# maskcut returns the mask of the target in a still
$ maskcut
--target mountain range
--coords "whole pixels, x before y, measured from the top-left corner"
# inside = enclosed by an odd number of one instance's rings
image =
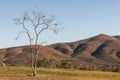
[[[100,34],[83,40],[75,41],[76,42],[59,43],[54,44],[45,46],[39,46],[39,55],[38,60],[42,60],[43,59],[60,61],[65,60],[69,61],[73,64],[76,65],[80,65],[80,63],[86,63],[98,65],[120,65],[120,36],[111,36],[103,34]],[[20,47],[15,47],[0,49],[0,62],[1,64],[4,63],[7,65],[30,65],[31,63],[31,57],[30,50],[30,46],[18,46]]]

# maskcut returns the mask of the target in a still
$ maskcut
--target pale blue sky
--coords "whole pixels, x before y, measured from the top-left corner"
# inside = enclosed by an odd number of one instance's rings
[[[33,10],[36,6],[40,10],[46,13],[56,15],[57,19],[61,25],[59,25],[66,28],[59,33],[60,34],[55,35],[54,36],[52,32],[45,32],[40,38],[40,42],[45,41],[47,41],[47,44],[50,44],[60,42],[70,42],[87,38],[94,36],[101,33],[109,35],[120,35],[120,0],[0,0],[0,48],[15,46],[27,45],[28,44],[26,36],[22,35],[20,39],[17,41],[14,40],[14,39],[17,35],[18,32],[22,29],[18,26],[14,24],[13,18],[17,17],[22,14],[23,11],[28,10]]]

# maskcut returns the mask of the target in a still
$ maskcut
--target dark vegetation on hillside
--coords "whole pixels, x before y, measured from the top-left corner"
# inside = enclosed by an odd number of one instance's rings
[[[120,72],[120,37],[118,36],[110,36],[102,34],[95,36],[87,39],[74,42],[68,43],[59,43],[51,45],[45,46],[39,46],[39,53],[38,62],[37,66],[40,67],[44,67],[61,68],[68,68],[84,70],[96,70],[107,71]],[[31,64],[31,60],[30,47],[28,46],[23,46],[21,47],[15,47],[4,49],[0,49],[0,64],[3,65],[8,65],[13,66],[17,65],[19,66],[21,65],[26,66],[30,66]]]

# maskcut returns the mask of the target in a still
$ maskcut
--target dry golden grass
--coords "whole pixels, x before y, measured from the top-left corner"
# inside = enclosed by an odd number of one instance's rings
[[[16,66],[18,67],[0,67],[0,80],[120,80],[120,73],[107,72],[91,71],[85,71],[75,70],[63,69],[59,69],[43,68],[38,68],[37,73],[39,74],[35,77],[31,76],[31,68],[27,67],[20,67]]]

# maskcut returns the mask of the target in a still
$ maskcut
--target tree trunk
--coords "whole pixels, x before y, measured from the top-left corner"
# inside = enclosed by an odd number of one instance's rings
[[[32,50],[32,68],[33,76],[36,76],[37,72],[36,71],[37,64],[38,54],[39,47],[38,49],[39,46],[36,45],[35,48],[31,48]]]
[[[36,74],[36,67],[34,66],[33,68],[32,66],[33,76],[36,76],[37,72]]]

